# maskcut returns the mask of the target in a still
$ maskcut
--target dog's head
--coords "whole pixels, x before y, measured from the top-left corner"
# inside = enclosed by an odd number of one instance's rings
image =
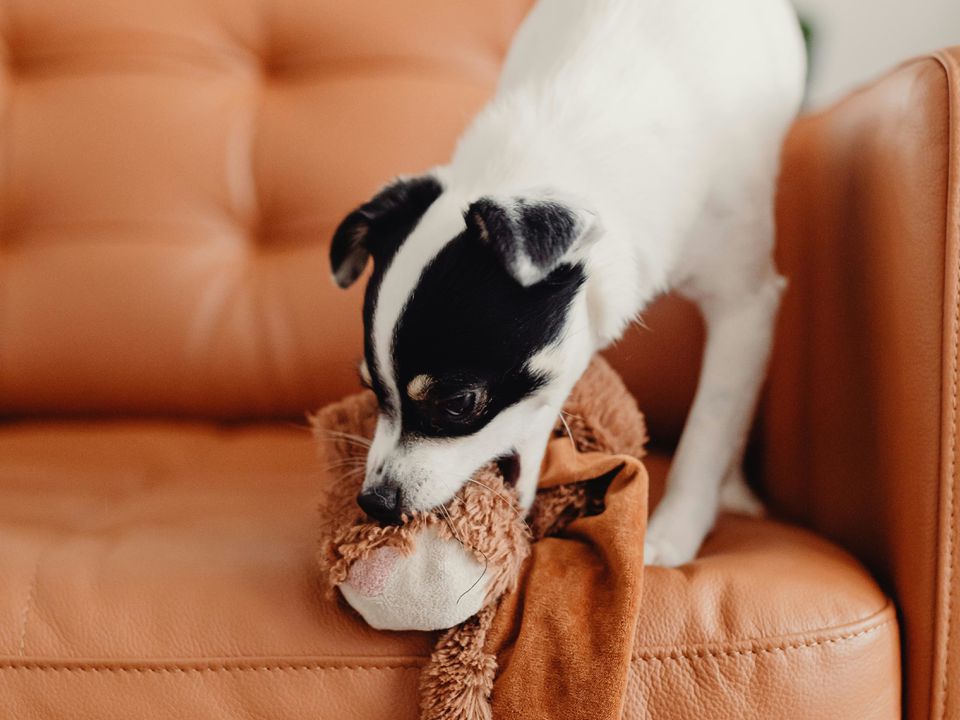
[[[394,521],[403,513],[429,509],[449,500],[480,466],[498,459],[509,480],[521,482],[521,493],[531,498],[546,442],[561,405],[588,358],[572,359],[573,347],[589,343],[584,304],[578,302],[585,279],[585,251],[596,231],[592,215],[543,192],[508,198],[462,198],[445,191],[437,177],[430,175],[395,181],[344,219],[334,236],[330,253],[334,279],[343,288],[357,281],[371,256],[374,266],[366,290],[363,314],[365,338],[361,377],[378,397],[380,412],[359,501],[364,510],[381,521]]]

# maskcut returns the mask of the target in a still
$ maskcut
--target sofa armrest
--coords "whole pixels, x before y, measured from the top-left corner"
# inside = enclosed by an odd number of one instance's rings
[[[761,428],[765,489],[773,511],[823,532],[860,556],[898,601],[903,620],[906,711],[910,719],[960,717],[960,488],[958,484],[958,335],[960,324],[960,47],[907,63],[828,110],[799,121],[787,142],[778,208],[779,264],[790,283],[781,314]]]

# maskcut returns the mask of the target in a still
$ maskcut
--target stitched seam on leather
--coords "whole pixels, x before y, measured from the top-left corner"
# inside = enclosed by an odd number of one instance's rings
[[[21,619],[18,647],[18,654],[23,657],[26,653],[26,641],[30,610],[34,603],[34,599],[40,566],[44,551],[40,551],[37,556],[30,582],[28,587],[28,591],[24,605],[20,615]]]
[[[341,671],[420,670],[421,663],[406,663],[386,665],[274,664],[270,665],[239,665],[235,666],[221,665],[196,667],[182,666],[141,666],[119,667],[84,665],[58,665],[49,663],[19,662],[0,662],[0,671],[14,670],[39,671],[168,674],[299,671]],[[872,627],[853,633],[820,640],[741,649],[707,650],[692,652],[636,655],[632,660],[645,662],[649,661],[684,660],[690,661],[712,657],[732,657],[793,651],[842,643],[869,635],[896,623],[891,619]]]
[[[954,592],[953,582],[955,547],[954,529],[957,515],[955,486],[956,474],[956,444],[958,397],[958,366],[960,362],[960,289],[956,285],[960,270],[960,265],[954,270],[959,273],[954,279],[953,293],[955,297],[952,333],[953,352],[951,361],[950,394],[950,431],[948,453],[948,471],[944,481],[945,502],[949,508],[948,524],[946,530],[945,564],[943,571],[943,580],[946,585],[946,603],[944,625],[939,651],[943,659],[943,670],[940,682],[939,705],[939,718],[945,718],[948,708],[950,646]],[[956,111],[953,89],[953,62],[940,52],[935,57],[944,70],[947,79],[949,150],[948,158],[953,158],[958,149],[955,142],[952,127]],[[945,253],[949,245],[948,238],[952,230],[950,223],[953,217],[957,178],[953,177],[952,164],[948,164],[946,230],[948,237],[944,238]]]
[[[62,665],[26,662],[20,663],[0,663],[0,671],[11,671],[75,672],[153,674],[173,674],[255,672],[350,671],[421,670],[422,664],[370,665],[366,665],[288,664],[237,666],[202,666],[198,667],[180,666],[138,666],[120,667],[85,665]]]
[[[956,515],[956,507],[954,487],[956,464],[957,403],[958,374],[958,353],[960,353],[960,338],[958,338],[958,326],[960,326],[960,293],[955,289],[957,300],[955,304],[953,323],[953,352],[951,374],[951,391],[949,458],[949,468],[945,484],[946,502],[950,510],[948,525],[946,532],[946,549],[945,578],[947,596],[944,635],[944,664],[941,682],[941,708],[940,717],[945,718],[949,680],[950,643],[953,596],[954,526]]]
[[[836,644],[849,641],[869,635],[895,623],[892,618],[874,626],[857,632],[829,638],[825,638],[803,642],[787,643],[740,649],[707,649],[695,651],[660,653],[642,653],[634,656],[633,660],[640,661],[691,660],[737,656],[757,655],[791,651]]]
[[[896,606],[891,599],[885,598],[884,604],[876,611],[855,619],[850,619],[842,623],[811,629],[801,632],[770,634],[732,639],[722,643],[718,642],[712,643],[708,641],[687,643],[685,652],[694,653],[693,648],[714,649],[720,652],[741,647],[771,647],[794,644],[798,642],[813,642],[813,638],[826,639],[842,637],[864,629],[875,628],[892,621],[896,621]],[[634,656],[646,655],[650,656],[676,653],[676,645],[644,645],[640,648],[634,647]]]

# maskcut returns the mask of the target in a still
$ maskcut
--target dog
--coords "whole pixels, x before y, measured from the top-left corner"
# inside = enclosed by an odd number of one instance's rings
[[[358,502],[371,517],[386,522],[447,502],[479,467],[496,459],[528,507],[534,496],[543,454],[563,402],[595,353],[616,341],[652,300],[670,290],[696,302],[705,320],[707,338],[697,392],[668,479],[665,496],[649,521],[645,549],[648,564],[678,565],[694,559],[720,508],[753,513],[760,507],[743,480],[740,462],[769,355],[774,321],[784,283],[772,261],[774,197],[782,142],[801,105],[805,79],[805,52],[797,18],[787,0],[540,0],[524,20],[509,50],[495,96],[464,132],[449,163],[420,176],[398,178],[342,220],[329,249],[334,279],[343,288],[355,283],[373,258],[363,304],[364,344],[360,374],[379,399],[379,417]]]

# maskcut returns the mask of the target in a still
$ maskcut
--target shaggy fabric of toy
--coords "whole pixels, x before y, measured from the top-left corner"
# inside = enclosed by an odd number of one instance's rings
[[[406,554],[415,552],[418,534],[431,527],[444,539],[462,544],[483,566],[488,583],[483,610],[442,634],[421,674],[421,720],[488,720],[492,718],[552,718],[568,716],[574,707],[578,717],[619,718],[625,687],[642,584],[642,548],[647,506],[647,478],[640,460],[646,438],[643,417],[617,374],[601,358],[594,361],[568,399],[547,450],[536,500],[527,517],[495,464],[480,469],[451,502],[431,512],[414,514],[398,526],[383,526],[368,521],[356,503],[367,446],[375,428],[377,409],[372,393],[363,393],[322,409],[312,421],[327,471],[344,479],[330,484],[321,505],[321,550],[317,556],[330,591],[349,579],[351,566],[384,547]]]

